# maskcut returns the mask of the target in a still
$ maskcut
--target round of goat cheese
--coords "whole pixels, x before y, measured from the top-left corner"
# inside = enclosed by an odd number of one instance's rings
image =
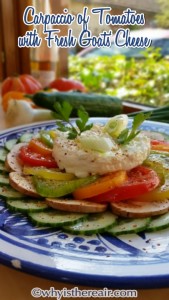
[[[68,139],[66,134],[62,132],[58,132],[57,136],[54,143],[53,156],[57,163],[59,168],[69,173],[73,173],[76,177],[85,177],[91,175],[103,175],[112,172],[123,170],[129,171],[137,166],[142,164],[149,154],[150,150],[150,139],[146,136],[144,134],[140,133],[132,140],[127,144],[125,145],[120,145],[116,143],[115,147],[113,139],[113,147],[106,152],[102,152],[91,149],[84,148],[80,142],[78,138],[73,140]],[[88,131],[82,133],[87,136],[89,134],[91,138],[92,130],[95,137],[96,133],[97,135],[103,137],[104,133],[99,128],[95,127]]]

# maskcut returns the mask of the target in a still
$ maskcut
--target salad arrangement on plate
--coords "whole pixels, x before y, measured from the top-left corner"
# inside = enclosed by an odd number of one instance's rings
[[[102,232],[114,235],[144,231],[153,231],[169,227],[169,163],[169,144],[163,134],[147,132],[140,132],[139,127],[149,115],[140,113],[134,118],[131,129],[128,128],[128,117],[124,115],[118,115],[110,119],[104,126],[100,124],[93,124],[88,122],[88,114],[81,107],[78,111],[78,118],[74,123],[70,122],[72,107],[65,101],[62,106],[59,102],[55,105],[57,122],[56,130],[40,131],[37,135],[25,134],[19,140],[7,140],[5,149],[1,149],[1,160],[5,161],[5,165],[1,164],[0,187],[0,196],[4,198],[7,206],[12,210],[26,213],[29,219],[39,226],[48,226],[60,228],[67,232],[87,234]]]

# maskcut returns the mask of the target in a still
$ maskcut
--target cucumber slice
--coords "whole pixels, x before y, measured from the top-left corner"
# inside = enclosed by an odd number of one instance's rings
[[[16,211],[25,212],[43,211],[49,208],[45,201],[39,200],[27,199],[17,200],[13,200],[11,199],[6,201],[7,206],[12,210]]]
[[[41,212],[37,212],[29,213],[28,215],[33,222],[37,225],[41,226],[60,227],[68,225],[77,223],[77,222],[86,218],[87,216],[87,214],[74,213],[49,210],[51,211]]]
[[[3,162],[0,162],[0,173],[8,173],[8,172]]]
[[[57,197],[61,197],[68,194],[72,193],[73,191],[81,186],[83,186],[93,182],[99,177],[97,176],[90,176],[85,178],[77,179],[66,181],[61,181],[45,179],[34,176],[33,179],[33,183],[34,181],[35,188],[38,194],[44,197],[48,197],[50,198]]]
[[[2,174],[0,174],[0,184],[1,186],[6,185],[10,185],[9,180],[9,179],[8,175]]]
[[[68,232],[78,234],[91,234],[104,232],[108,230],[108,228],[113,226],[116,222],[117,216],[108,211],[106,211],[106,212],[94,214],[89,215],[86,221],[78,222],[77,224],[68,226],[64,226],[63,229]]]
[[[5,149],[8,151],[11,151],[13,147],[17,142],[19,140],[15,139],[11,139],[11,140],[6,141],[5,145]]]
[[[13,189],[9,186],[0,186],[0,197],[10,199],[26,198],[24,197],[26,196],[22,194]]]
[[[19,141],[19,142],[24,143],[25,143],[29,142],[32,138],[34,134],[32,133],[24,133],[24,134],[20,136]]]
[[[0,148],[0,160],[1,162],[5,162],[8,152],[5,148]]]
[[[168,226],[169,228],[169,212],[165,214],[157,217],[154,217],[149,224],[146,229],[147,232],[156,231],[167,228]]]
[[[131,233],[136,233],[145,230],[149,224],[151,220],[151,218],[139,218],[137,219],[122,219],[118,221],[117,225],[116,225],[111,228],[107,230],[107,234],[108,233],[112,235],[117,235]]]

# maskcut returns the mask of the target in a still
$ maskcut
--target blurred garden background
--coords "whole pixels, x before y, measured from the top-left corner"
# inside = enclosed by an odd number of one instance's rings
[[[138,12],[144,12],[146,21],[144,28],[130,26],[130,30],[148,30],[153,31],[152,46],[146,49],[139,49],[139,54],[135,51],[114,50],[113,45],[111,49],[106,52],[96,49],[87,51],[83,55],[83,49],[81,55],[81,49],[77,49],[77,52],[69,55],[69,76],[75,79],[82,81],[90,92],[100,93],[117,96],[123,100],[135,102],[153,106],[160,106],[169,104],[169,0],[127,1],[127,6],[126,8],[126,1],[97,1],[79,1],[71,0],[71,8],[73,13],[77,13],[83,8],[84,4],[93,7],[104,5],[107,6],[111,5],[113,14],[119,14],[123,12],[128,7],[134,9]],[[93,21],[93,33],[98,33],[98,25]],[[74,28],[75,32],[78,29]],[[129,50],[134,50],[130,48]]]
[[[0,82],[2,82],[5,78],[14,74],[31,74],[41,82],[44,87],[51,81],[59,77],[67,77],[80,80],[86,87],[89,92],[105,94],[117,96],[122,100],[145,104],[151,106],[161,106],[169,104],[169,0],[90,0],[2,0],[0,2],[0,51],[1,55],[0,64]],[[27,30],[32,30],[32,25],[27,26],[23,22],[23,14],[25,7],[31,4],[34,6],[37,13],[41,11],[42,13],[61,14],[65,8],[76,17],[78,13],[83,13],[84,6],[88,8],[88,14],[90,14],[90,21],[89,28],[94,36],[98,36],[100,32],[112,30],[113,34],[122,26],[104,24],[100,26],[98,23],[98,15],[91,15],[91,9],[99,7],[111,7],[110,15],[121,15],[128,7],[140,14],[144,12],[145,20],[145,26],[123,26],[124,29],[129,28],[133,35],[149,37],[152,41],[151,47],[138,49],[129,47],[120,48],[115,46],[113,40],[110,48],[93,48],[83,49],[77,44],[74,48],[59,47],[55,44],[49,49],[45,40],[45,36],[42,31],[43,26],[35,25],[39,35],[42,39],[42,44],[39,48],[33,47],[18,47],[18,36],[23,36]],[[60,30],[59,36],[66,36],[69,28],[75,37],[78,37],[82,27],[77,25],[77,22],[73,22],[70,26],[66,25],[54,25],[54,28]]]

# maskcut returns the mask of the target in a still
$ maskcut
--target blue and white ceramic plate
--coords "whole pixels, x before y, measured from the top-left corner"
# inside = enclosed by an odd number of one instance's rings
[[[87,236],[79,236],[68,234],[56,229],[42,228],[36,227],[29,223],[26,217],[18,213],[11,213],[4,205],[3,201],[0,199],[0,262],[4,264],[23,271],[49,279],[77,284],[100,287],[123,288],[148,288],[169,287],[169,229],[163,230],[156,233],[124,235],[117,237],[113,237],[103,234],[99,234]],[[38,132],[39,129],[44,129],[54,127],[55,122],[44,122],[20,127],[18,127],[5,131],[0,134],[0,146],[3,146],[6,140],[18,137],[26,132]],[[146,121],[143,126],[143,129],[147,130],[160,131],[169,134],[169,125]],[[106,122],[104,118],[95,119],[91,121]]]

